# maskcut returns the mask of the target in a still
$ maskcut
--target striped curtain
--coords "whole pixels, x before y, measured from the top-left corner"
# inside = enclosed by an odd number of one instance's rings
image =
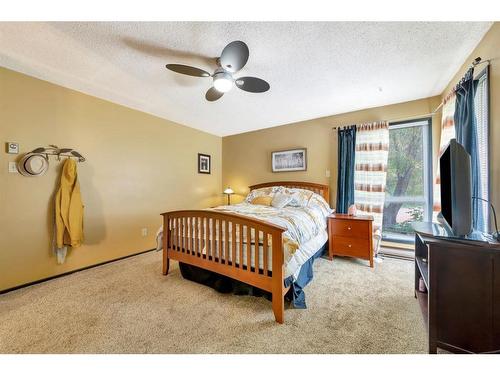
[[[357,213],[361,215],[370,215],[374,217],[373,230],[381,232],[382,226],[382,222],[385,194],[387,167],[389,144],[389,130],[387,122],[374,122],[376,123],[362,124],[357,127],[356,140],[356,157],[354,183],[355,185],[354,198],[357,209]]]
[[[440,186],[440,179],[439,158],[447,147],[451,139],[455,138],[455,125],[454,118],[456,102],[456,96],[455,91],[452,91],[445,99],[443,103],[442,116],[441,129],[440,144],[437,165],[436,178],[433,191],[433,221],[437,221],[437,215],[441,209],[441,202],[440,195],[441,191]]]

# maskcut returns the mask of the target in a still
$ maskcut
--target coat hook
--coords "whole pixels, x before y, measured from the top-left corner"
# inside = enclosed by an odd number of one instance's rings
[[[78,162],[82,162],[86,161],[85,157],[75,150],[71,148],[60,148],[55,145],[50,145],[47,147],[40,147],[33,150],[32,153],[37,153],[44,154],[46,159],[49,160],[49,156],[56,156],[58,161],[62,161],[65,155],[68,160],[75,156]]]

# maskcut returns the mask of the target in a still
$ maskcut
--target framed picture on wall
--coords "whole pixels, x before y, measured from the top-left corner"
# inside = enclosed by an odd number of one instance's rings
[[[198,153],[198,173],[209,174],[211,173],[211,157],[210,155]]]
[[[272,171],[275,172],[302,171],[305,171],[307,168],[307,152],[306,148],[299,148],[290,150],[278,151],[272,152]]]

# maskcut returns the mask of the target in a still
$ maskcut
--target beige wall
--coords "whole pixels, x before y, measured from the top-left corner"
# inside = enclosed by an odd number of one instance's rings
[[[0,138],[3,143],[9,141],[19,142],[22,153],[50,144],[78,149],[88,160],[78,165],[79,175],[85,208],[85,245],[72,251],[63,265],[57,265],[50,246],[52,229],[53,201],[61,163],[52,158],[49,172],[41,177],[29,178],[7,172],[8,162],[18,159],[0,150],[0,290],[155,247],[155,233],[161,223],[160,213],[172,209],[205,207],[219,203],[221,198],[221,138],[208,134],[11,71],[0,68]],[[197,152],[212,154],[212,175],[197,174]],[[144,226],[149,232],[148,237],[141,237],[141,230]]]
[[[241,201],[248,191],[248,186],[256,183],[283,180],[296,180],[330,184],[332,206],[334,206],[336,194],[337,154],[337,132],[332,130],[333,126],[385,120],[416,118],[422,115],[431,113],[440,103],[440,97],[436,97],[374,108],[321,118],[232,136],[224,137],[222,143],[223,164],[222,168],[223,187],[230,185],[236,193],[234,201]],[[297,147],[307,147],[307,171],[301,172],[290,172],[272,173],[271,168],[271,151],[289,149]],[[440,114],[433,117],[433,140],[439,135]],[[433,152],[437,154],[438,142],[433,141]],[[330,170],[331,178],[326,177],[326,170]]]
[[[490,140],[490,198],[497,209],[500,209],[500,149],[498,146],[500,139],[500,107],[499,103],[500,97],[500,22],[495,22],[491,28],[465,62],[456,75],[450,82],[448,86],[443,93],[443,97],[447,95],[458,82],[470,66],[473,60],[478,56],[485,60],[492,60],[489,67],[490,89],[490,130],[489,134]],[[475,73],[479,73],[485,66],[481,65],[475,69]]]

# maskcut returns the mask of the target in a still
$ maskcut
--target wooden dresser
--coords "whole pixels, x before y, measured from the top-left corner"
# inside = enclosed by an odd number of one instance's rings
[[[431,223],[418,223],[413,225],[416,232],[415,247],[415,295],[421,307],[428,333],[428,353],[436,353],[438,348],[457,353],[500,353],[500,243],[490,243],[441,237],[434,234],[436,225]],[[424,291],[420,287],[420,279],[425,285]]]
[[[364,259],[369,261],[371,267],[373,267],[373,251],[372,226],[373,216],[352,216],[345,214],[331,214],[328,218],[329,250],[329,257],[331,261],[334,256],[349,256]]]

